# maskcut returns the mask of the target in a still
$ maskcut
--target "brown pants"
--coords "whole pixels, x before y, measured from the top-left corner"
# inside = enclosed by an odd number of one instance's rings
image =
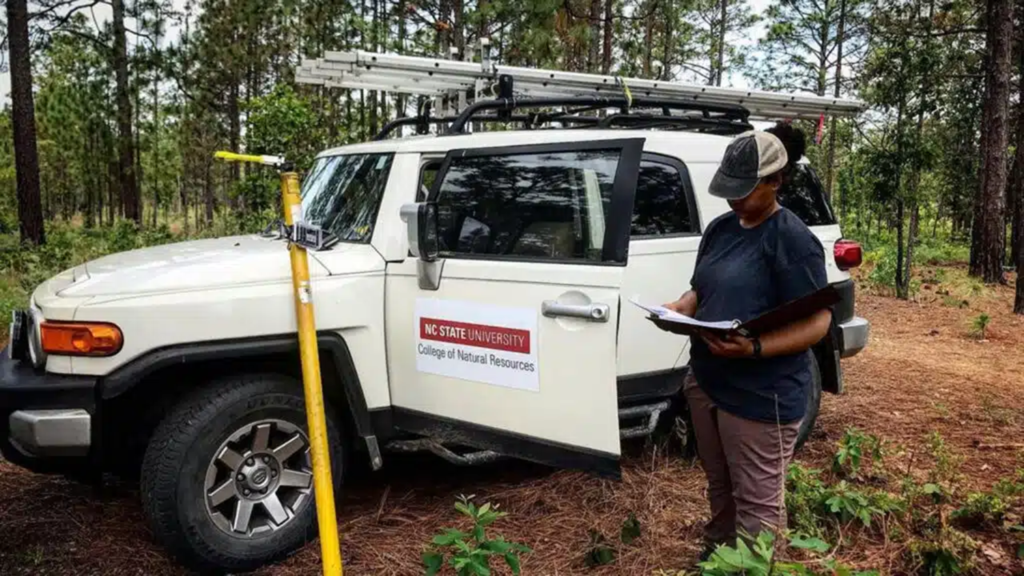
[[[689,406],[696,439],[698,454],[707,477],[711,517],[705,528],[705,539],[712,543],[735,543],[738,529],[754,537],[764,529],[784,530],[786,526],[785,494],[785,471],[792,457],[800,423],[778,424],[747,420],[718,409],[697,384],[691,373],[686,376],[683,390]]]

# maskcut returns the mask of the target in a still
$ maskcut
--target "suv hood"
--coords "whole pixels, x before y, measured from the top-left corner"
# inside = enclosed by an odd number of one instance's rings
[[[291,271],[288,244],[283,240],[250,235],[191,241],[157,246],[113,254],[86,263],[63,275],[63,286],[51,286],[58,295],[64,297],[80,297],[160,293],[290,281]],[[327,276],[330,272],[310,253],[309,264],[311,277]],[[354,245],[338,244],[331,250],[340,252],[361,248]]]

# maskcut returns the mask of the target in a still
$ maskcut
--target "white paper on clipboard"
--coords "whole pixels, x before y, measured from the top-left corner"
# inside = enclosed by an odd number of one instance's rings
[[[697,320],[691,317],[670,310],[662,306],[641,304],[635,299],[631,297],[630,302],[642,309],[656,316],[662,320],[700,328],[705,328],[715,330],[730,330],[736,327],[739,323],[735,321],[718,321],[710,322]]]

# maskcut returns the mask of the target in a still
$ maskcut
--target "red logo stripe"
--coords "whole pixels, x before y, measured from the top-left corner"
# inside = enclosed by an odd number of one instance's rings
[[[530,332],[526,330],[503,327],[451,321],[424,317],[420,319],[420,339],[429,340],[477,347],[524,354],[530,354]]]

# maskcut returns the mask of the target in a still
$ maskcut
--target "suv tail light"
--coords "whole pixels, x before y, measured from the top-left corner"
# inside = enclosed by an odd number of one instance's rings
[[[855,241],[842,239],[835,242],[834,247],[834,258],[838,268],[845,271],[858,266],[862,263],[862,250],[860,244]]]

